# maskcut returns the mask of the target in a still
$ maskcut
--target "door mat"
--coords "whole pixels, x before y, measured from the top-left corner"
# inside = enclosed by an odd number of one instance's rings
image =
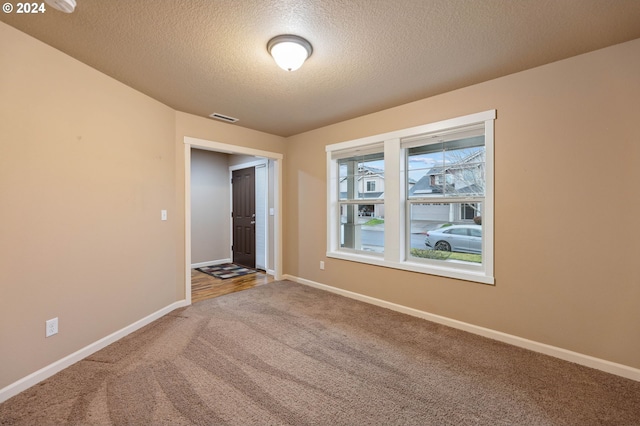
[[[215,265],[206,267],[196,268],[197,270],[212,276],[216,278],[223,279],[227,279],[241,276],[255,273],[258,272],[254,269],[248,268],[243,266],[230,263]]]

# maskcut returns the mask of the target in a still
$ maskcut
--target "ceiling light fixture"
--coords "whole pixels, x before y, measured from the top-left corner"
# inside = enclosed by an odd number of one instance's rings
[[[71,13],[75,10],[76,4],[76,0],[45,0],[45,2],[55,9],[61,11],[65,13]]]
[[[295,35],[280,35],[271,39],[267,45],[267,49],[278,65],[285,70],[290,71],[294,71],[301,67],[307,58],[310,57],[313,51],[311,44],[303,38]]]

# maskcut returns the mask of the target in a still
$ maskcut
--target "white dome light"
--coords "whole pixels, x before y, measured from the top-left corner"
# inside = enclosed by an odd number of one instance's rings
[[[294,71],[300,68],[307,58],[311,55],[313,50],[311,44],[306,40],[300,37],[293,35],[281,35],[273,38],[267,43],[267,49],[278,65],[283,69],[289,71]]]

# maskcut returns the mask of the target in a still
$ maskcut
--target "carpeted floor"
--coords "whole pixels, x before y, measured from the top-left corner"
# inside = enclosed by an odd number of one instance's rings
[[[0,405],[0,425],[104,424],[161,425],[267,425],[640,425],[640,383],[632,381],[294,283],[283,281],[201,302],[168,315]]]

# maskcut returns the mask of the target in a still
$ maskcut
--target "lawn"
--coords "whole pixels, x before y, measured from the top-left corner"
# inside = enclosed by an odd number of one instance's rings
[[[431,250],[412,248],[411,251],[411,255],[415,257],[424,258],[436,259],[441,260],[456,260],[469,262],[476,263],[482,263],[482,258],[481,254],[471,254],[467,253],[451,252],[435,250]]]

